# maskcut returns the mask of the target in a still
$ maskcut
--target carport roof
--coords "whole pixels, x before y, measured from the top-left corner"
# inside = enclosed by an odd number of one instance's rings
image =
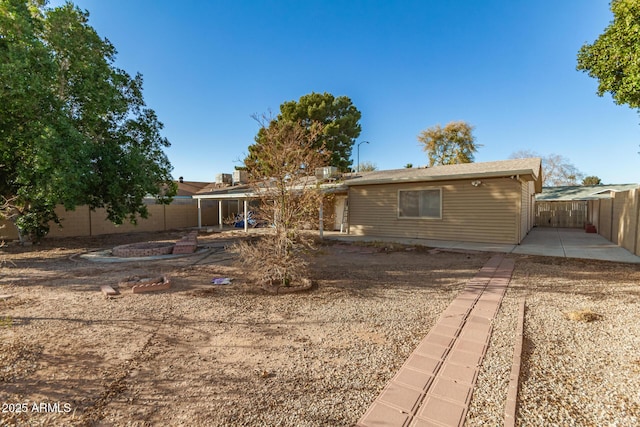
[[[232,186],[209,190],[204,190],[192,196],[195,199],[205,199],[222,200],[229,199],[233,200],[240,199],[254,199],[260,197],[255,188],[247,184],[245,185]],[[347,189],[341,182],[329,182],[327,183],[322,183],[318,186],[325,194],[346,193]],[[305,180],[301,180],[299,185],[292,185],[291,190],[299,190],[305,188],[315,187],[317,181],[315,177],[309,177]],[[267,185],[261,189],[267,192],[273,186]]]
[[[542,192],[536,196],[536,201],[579,201],[611,198],[613,193],[634,189],[640,186],[639,184],[616,184],[614,185],[597,185],[575,186],[543,187]]]

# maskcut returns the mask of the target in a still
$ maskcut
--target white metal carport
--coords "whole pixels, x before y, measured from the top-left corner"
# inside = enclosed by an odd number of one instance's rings
[[[248,233],[248,224],[246,220],[248,212],[248,202],[251,200],[259,199],[255,192],[249,191],[224,193],[222,192],[214,192],[207,194],[198,194],[191,196],[197,200],[198,220],[198,229],[202,228],[202,212],[201,199],[218,201],[219,230],[223,230],[222,206],[222,202],[226,200],[235,200],[243,202],[244,231]],[[346,187],[338,183],[329,183],[321,186],[325,194],[348,192]],[[319,228],[320,238],[323,238],[323,232],[324,210],[322,202],[319,207]]]
[[[257,198],[254,194],[245,192],[243,193],[211,194],[193,195],[192,197],[197,200],[198,222],[198,228],[202,229],[202,211],[201,200],[204,199],[218,201],[218,213],[219,229],[222,230],[223,226],[222,202],[226,200],[237,200],[238,202],[243,201],[243,206],[244,232],[248,232],[248,226],[246,221],[248,210],[248,201]]]

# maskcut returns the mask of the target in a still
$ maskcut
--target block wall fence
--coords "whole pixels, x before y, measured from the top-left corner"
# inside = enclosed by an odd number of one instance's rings
[[[50,223],[50,231],[47,237],[69,237],[92,236],[108,234],[158,231],[165,231],[174,229],[198,227],[198,216],[197,201],[192,199],[181,200],[176,199],[169,205],[159,205],[152,201],[146,204],[149,214],[148,219],[138,218],[137,226],[126,221],[121,225],[116,225],[107,220],[106,209],[98,209],[91,211],[88,206],[79,206],[73,211],[66,211],[61,206],[55,210],[61,219],[62,228],[54,223]],[[218,201],[201,200],[202,226],[218,226]],[[18,235],[14,225],[10,222],[0,220],[0,240],[18,240]],[[237,202],[224,201],[222,206],[224,219],[236,212]]]

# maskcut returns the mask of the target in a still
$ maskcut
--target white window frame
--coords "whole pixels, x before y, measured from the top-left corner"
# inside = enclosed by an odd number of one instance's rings
[[[403,189],[397,191],[397,218],[400,220],[409,219],[413,220],[417,219],[442,220],[442,212],[443,208],[442,203],[442,196],[443,192],[441,187],[420,187],[422,188]],[[437,190],[439,193],[439,216],[405,216],[401,215],[400,202],[400,196],[402,192],[414,192],[429,191]]]

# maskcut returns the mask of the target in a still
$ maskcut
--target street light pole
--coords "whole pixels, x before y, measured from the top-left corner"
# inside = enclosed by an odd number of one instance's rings
[[[370,144],[369,143],[369,141],[363,141],[359,143],[358,142],[357,149],[357,171],[359,174],[360,170],[360,158],[359,153],[360,145],[364,143]]]

